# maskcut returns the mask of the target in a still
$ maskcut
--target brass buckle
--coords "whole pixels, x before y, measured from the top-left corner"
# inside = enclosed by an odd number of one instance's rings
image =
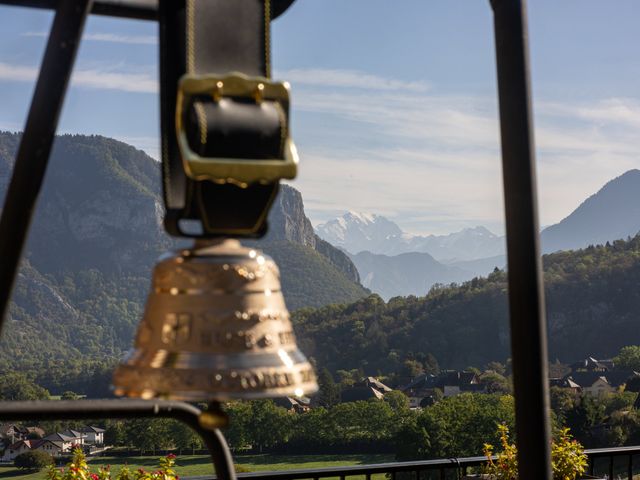
[[[272,81],[266,78],[248,76],[238,73],[233,73],[226,76],[185,74],[180,80],[178,86],[176,112],[176,128],[179,147],[187,176],[195,180],[208,180],[218,183],[233,183],[244,188],[253,183],[273,183],[281,179],[292,179],[296,177],[299,160],[296,148],[288,133],[283,146],[283,158],[275,159],[247,159],[212,157],[202,157],[190,148],[183,121],[186,108],[193,96],[211,95],[214,101],[219,101],[222,97],[251,98],[258,103],[264,100],[277,101],[283,109],[288,123],[289,98],[289,84]]]

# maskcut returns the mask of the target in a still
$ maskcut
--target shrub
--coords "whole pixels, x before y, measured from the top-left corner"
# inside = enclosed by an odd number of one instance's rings
[[[48,453],[38,450],[31,450],[18,455],[14,461],[15,468],[38,471],[48,467],[53,464],[53,458]]]
[[[67,464],[66,468],[58,469],[51,465],[47,475],[47,480],[158,480],[180,480],[174,469],[176,455],[171,454],[160,458],[159,463],[160,468],[153,472],[148,472],[143,469],[139,469],[133,473],[127,466],[122,467],[118,474],[113,475],[109,466],[100,468],[97,473],[92,473],[84,455],[81,449],[78,448],[73,451],[73,456],[71,462]]]
[[[556,438],[552,441],[551,449],[553,480],[574,480],[585,473],[587,465],[587,457],[581,444],[571,437],[568,428],[562,428],[557,433]],[[488,459],[483,473],[489,474],[495,480],[516,480],[518,476],[517,447],[510,441],[508,427],[504,424],[498,426],[502,451],[496,453],[496,459],[492,458],[494,446],[488,444],[484,444],[484,452]]]

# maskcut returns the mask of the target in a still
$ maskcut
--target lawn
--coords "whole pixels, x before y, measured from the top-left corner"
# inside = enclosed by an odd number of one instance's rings
[[[324,468],[328,467],[358,465],[389,462],[393,460],[393,455],[270,455],[248,455],[236,456],[235,460],[237,464],[251,471],[271,471],[297,469]],[[151,470],[157,468],[157,457],[98,457],[88,460],[94,471],[101,466],[110,465],[115,474],[125,463],[132,469],[144,468],[146,470]],[[190,456],[186,455],[177,457],[176,462],[178,475],[182,477],[189,476],[208,475],[213,473],[210,457],[206,456]],[[10,479],[15,480],[41,480],[45,478],[47,472],[29,473],[24,473],[11,466],[0,465],[0,480]]]

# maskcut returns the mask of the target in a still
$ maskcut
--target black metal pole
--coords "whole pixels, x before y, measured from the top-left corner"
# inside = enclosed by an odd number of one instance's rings
[[[17,154],[0,221],[0,328],[6,314],[24,243],[27,236],[32,215],[46,171],[48,160],[65,94],[76,56],[86,18],[91,7],[92,0],[61,0],[58,5],[24,131]]]
[[[504,189],[505,195],[512,364],[514,381],[519,473],[520,480],[551,480],[549,404],[546,325],[540,254],[532,112],[531,107],[526,8],[526,0],[491,0],[494,16]]]
[[[200,435],[211,454],[217,478],[223,480],[236,480],[236,476],[231,455],[225,439],[220,430],[205,428],[200,420],[203,412],[191,405],[183,402],[167,401],[150,401],[133,399],[111,400],[47,401],[7,402],[0,402],[0,421],[41,420],[81,420],[111,418],[170,418],[181,421],[189,426]]]

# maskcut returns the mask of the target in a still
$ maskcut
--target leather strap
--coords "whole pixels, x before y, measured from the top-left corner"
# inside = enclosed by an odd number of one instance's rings
[[[185,174],[175,132],[175,113],[178,83],[183,74],[227,74],[235,71],[250,76],[270,77],[270,34],[271,0],[168,0],[159,2],[162,154],[164,196],[166,208],[165,229],[174,236],[201,237],[235,236],[258,237],[265,233],[267,213],[278,191],[278,183],[252,184],[244,188],[230,183],[220,184],[208,180],[196,181]],[[251,158],[256,159],[281,157],[287,122],[280,106],[274,102],[250,102],[229,98],[213,101],[210,97],[194,98],[188,107],[184,120],[189,145],[193,151],[204,157]],[[185,221],[201,222],[201,232],[184,229]],[[280,14],[293,0],[276,0]]]

